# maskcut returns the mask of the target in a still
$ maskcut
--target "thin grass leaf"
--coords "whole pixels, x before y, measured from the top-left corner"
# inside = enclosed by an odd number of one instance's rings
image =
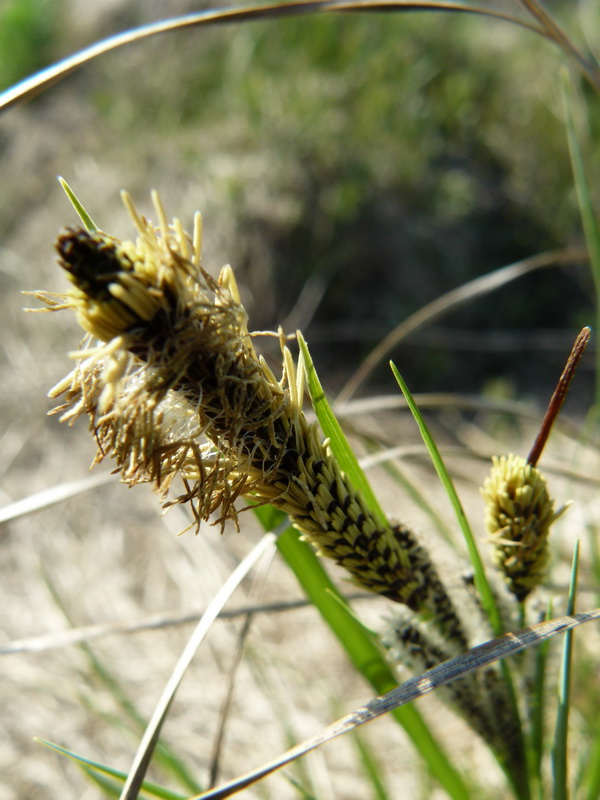
[[[292,714],[293,710],[289,702],[289,696],[282,690],[279,679],[273,679],[272,672],[278,669],[269,659],[266,664],[262,651],[250,650],[246,662],[259,688],[270,703],[274,714],[282,729],[283,739],[287,748],[292,747],[298,739]],[[304,760],[298,760],[294,765],[294,778],[288,775],[284,776],[293,783],[303,787],[312,786],[312,779],[310,767]]]
[[[494,632],[499,636],[502,632],[502,627],[500,615],[488,581],[480,554],[461,502],[435,442],[403,378],[392,361],[390,366],[416,422],[435,469],[453,508],[465,540],[474,573],[474,580],[484,609]]]
[[[298,331],[297,336],[301,354],[305,367],[307,385],[311,402],[324,434],[330,441],[330,447],[341,468],[355,488],[362,494],[370,511],[378,518],[381,524],[387,525],[387,519],[348,441],[327,400],[315,368],[306,343],[302,335]]]
[[[114,481],[114,474],[100,472],[80,480],[61,483],[0,508],[0,524],[16,519],[57,504],[89,490]]]
[[[544,37],[549,38],[544,28],[498,10],[449,0],[382,0],[350,2],[343,0],[300,0],[299,2],[279,3],[264,5],[234,7],[223,10],[208,9],[204,11],[148,24],[110,37],[94,44],[22,81],[0,94],[0,111],[32,98],[89,62],[102,55],[111,51],[156,35],[201,26],[238,23],[266,19],[275,19],[326,12],[342,13],[439,11],[475,14],[511,23],[527,29]]]
[[[531,731],[529,739],[530,751],[530,767],[533,779],[541,791],[542,783],[542,762],[544,753],[545,737],[545,729],[544,720],[546,705],[546,677],[548,665],[548,658],[550,642],[548,641],[541,644],[535,654],[534,671],[530,701],[530,716]],[[552,618],[552,607],[550,603],[546,616],[547,621]]]
[[[596,587],[600,587],[600,543],[597,528],[593,525],[588,525],[588,551],[590,555],[591,571]],[[597,596],[600,597],[600,592],[597,588]]]
[[[52,750],[74,761],[91,776],[96,780],[103,776],[107,779],[113,779],[115,786],[123,784],[127,777],[125,773],[107,766],[99,762],[76,753],[69,749],[44,739],[35,737],[35,741]],[[146,796],[152,798],[159,798],[159,800],[185,800],[185,796],[171,791],[157,784],[150,782],[144,782],[142,789]]]
[[[572,89],[568,72],[563,69],[563,101],[565,112],[565,123],[571,163],[578,202],[589,258],[596,296],[595,300],[596,316],[596,330],[600,330],[600,232],[595,211],[592,202],[583,159],[575,126],[573,111]],[[600,348],[596,348],[596,394],[595,399],[597,408],[600,407]]]
[[[582,56],[572,41],[565,33],[554,18],[538,0],[521,0],[522,4],[542,26],[552,40],[562,49],[564,53],[571,56],[580,67],[593,87],[600,93],[600,71],[597,64],[591,58],[587,59]]]
[[[383,468],[392,479],[401,486],[404,492],[412,501],[417,506],[430,518],[434,526],[443,538],[450,543],[453,541],[453,535],[450,528],[443,519],[418,486],[408,479],[390,460],[384,459],[387,451],[376,452],[376,456],[381,456],[381,460],[376,461],[368,459],[361,459],[361,464],[365,469],[367,464],[376,463],[381,463]],[[394,456],[390,451],[390,459]]]
[[[570,694],[573,640],[573,632],[569,630],[565,636],[559,685],[559,699],[552,752],[553,790],[552,796],[553,800],[565,800],[569,797],[568,784],[568,727],[570,704]],[[574,549],[571,576],[567,606],[567,615],[574,615],[575,607],[579,553],[579,540],[576,540]]]
[[[82,222],[88,232],[93,232],[98,230],[98,228],[88,213],[83,206],[83,205],[65,179],[59,176],[58,180]]]
[[[591,621],[600,620],[600,607],[591,611],[536,624],[516,632],[512,632],[478,646],[423,673],[408,680],[383,696],[375,698],[282,755],[259,768],[229,783],[198,796],[192,800],[223,800],[249,786],[310,751],[377,718],[435,690],[475,670],[504,659],[524,649],[538,645],[549,638]]]
[[[311,548],[301,540],[297,531],[290,526],[277,540],[278,550],[294,573],[303,589],[340,642],[356,669],[380,695],[398,685],[381,649],[370,632],[354,617],[350,609],[346,610],[346,602],[324,570],[320,561]],[[427,766],[429,773],[434,777],[453,800],[468,800],[469,793],[462,778],[450,761],[416,708],[410,705],[392,711],[396,720],[404,729]],[[280,512],[268,507],[260,507],[254,510],[263,527],[271,529],[276,520],[284,516]]]
[[[586,787],[585,800],[597,800],[600,796],[600,723],[596,728],[596,732],[593,745],[589,753],[588,762],[589,768],[588,773],[585,777],[584,786]]]
[[[319,800],[315,795],[304,788],[297,780],[290,776],[285,776],[286,780],[295,788],[301,797],[305,800]]]
[[[82,770],[88,779],[100,789],[104,795],[110,798],[118,798],[120,793],[121,784],[89,768],[82,767]],[[140,798],[144,795],[140,792]]]
[[[495,598],[488,581],[478,548],[456,490],[433,438],[404,380],[394,364],[390,361],[390,366],[417,424],[436,471],[452,505],[464,537],[474,573],[474,582],[492,630],[497,636],[501,634],[503,629],[501,617]],[[512,708],[513,714],[518,726],[522,749],[525,754],[525,743],[514,685],[508,664],[502,660],[501,668]],[[499,761],[512,783],[518,797],[527,799],[530,795],[529,787],[524,776],[512,774],[509,765]]]
[[[352,735],[352,739],[358,754],[359,759],[366,777],[371,787],[371,796],[377,800],[390,800],[390,796],[387,791],[385,786],[380,777],[383,772],[382,766],[375,754],[373,748],[368,745],[364,737],[355,732]]]

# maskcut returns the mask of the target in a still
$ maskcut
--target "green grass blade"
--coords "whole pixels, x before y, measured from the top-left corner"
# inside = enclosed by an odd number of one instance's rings
[[[596,330],[600,330],[600,232],[590,193],[585,166],[575,127],[573,112],[572,91],[568,72],[563,70],[563,99],[565,114],[566,131],[575,186],[590,263],[595,290],[596,320],[595,324]],[[600,348],[596,348],[596,389],[595,398],[596,408],[600,408]]]
[[[89,768],[82,767],[82,771],[86,774],[87,778],[93,783],[109,798],[118,798],[120,793],[120,784],[113,780]]]
[[[391,369],[406,400],[410,410],[419,428],[421,435],[430,455],[434,467],[452,505],[465,540],[470,558],[474,571],[474,580],[484,609],[494,632],[498,636],[503,633],[500,615],[486,575],[482,560],[475,540],[460,500],[434,440],[417,406],[407,385],[393,362],[390,362]]]
[[[600,724],[597,728],[594,742],[589,754],[589,770],[586,779],[586,789],[585,800],[597,800],[600,796]]]
[[[300,540],[300,534],[292,526],[277,538],[278,549],[306,593],[340,642],[355,667],[380,695],[398,685],[381,649],[370,632],[354,618],[343,597],[327,575],[319,559],[308,545]],[[470,796],[465,783],[434,736],[414,705],[410,704],[390,712],[402,726],[425,762],[430,772],[453,800],[467,800]],[[268,507],[259,507],[254,510],[265,530],[272,530],[283,517],[282,513]]]
[[[382,767],[371,746],[369,746],[364,736],[355,731],[351,737],[355,746],[359,760],[362,765],[365,775],[371,786],[371,796],[376,800],[391,800],[384,784],[381,779]]]
[[[429,453],[436,471],[452,505],[464,537],[473,568],[475,585],[478,591],[484,611],[496,636],[504,634],[500,613],[488,581],[478,548],[458,495],[435,442],[416,404],[408,387],[395,365],[390,361],[390,366],[416,422]],[[525,742],[514,685],[508,664],[502,659],[501,667],[512,709],[520,733],[522,752],[526,752]],[[512,783],[518,798],[529,798],[530,794],[527,777],[520,774],[512,774],[508,765],[499,761]]]
[[[58,179],[63,189],[88,232],[94,232],[98,230],[98,228],[77,197],[65,179],[59,176]]]
[[[531,724],[530,747],[531,754],[530,767],[533,779],[541,791],[542,783],[542,762],[544,751],[545,730],[544,725],[544,714],[546,706],[546,683],[545,679],[548,662],[548,657],[550,642],[545,640],[537,649],[535,653],[534,670],[530,703],[530,716]],[[553,617],[552,605],[549,605],[546,615],[547,621]]]
[[[127,774],[96,761],[80,755],[69,749],[44,739],[36,738],[35,741],[74,761],[106,790],[112,793],[111,786],[118,786],[124,784]],[[150,798],[159,798],[159,800],[185,800],[186,795],[177,794],[157,784],[145,780],[142,789],[144,795]]]
[[[297,336],[301,354],[306,369],[307,385],[312,404],[324,434],[329,439],[332,452],[354,488],[360,492],[365,500],[369,509],[380,521],[384,525],[388,524],[387,519],[377,500],[367,479],[349,443],[326,398],[304,338],[299,332]]]
[[[320,800],[315,795],[304,788],[297,780],[292,777],[288,775],[284,775],[288,782],[295,788],[302,800]]]
[[[573,631],[566,631],[565,636],[559,686],[559,699],[552,752],[553,789],[552,800],[565,800],[569,797],[568,784],[568,724],[570,705],[570,696],[571,674],[573,639]],[[579,540],[575,544],[572,566],[571,577],[567,607],[567,615],[573,615],[575,611],[575,604],[579,550]]]

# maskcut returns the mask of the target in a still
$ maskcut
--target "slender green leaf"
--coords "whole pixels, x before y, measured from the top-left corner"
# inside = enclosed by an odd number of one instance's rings
[[[382,766],[373,749],[367,742],[365,738],[357,732],[353,732],[352,738],[365,774],[371,786],[372,796],[376,800],[390,800],[390,797],[381,778],[383,771]]]
[[[569,795],[568,786],[568,725],[570,705],[570,693],[573,639],[573,630],[565,634],[559,686],[559,698],[552,753],[553,787],[553,800],[567,800]],[[578,539],[575,543],[567,608],[567,615],[575,615],[575,605],[579,550],[579,542]]]
[[[480,554],[461,502],[435,442],[416,404],[408,387],[394,363],[390,361],[390,366],[418,426],[422,437],[430,455],[434,467],[452,505],[465,540],[470,558],[474,571],[474,580],[481,599],[482,604],[495,634],[499,635],[503,632],[500,615],[488,581]]]
[[[85,227],[88,232],[93,232],[98,230],[98,228],[77,197],[65,179],[59,176],[58,180],[80,218]]]
[[[567,70],[563,70],[563,97],[568,144],[574,180],[590,263],[591,270],[595,288],[596,330],[600,330],[600,231],[592,201],[586,174],[586,170],[574,122],[572,95],[572,88]],[[600,408],[600,348],[596,348],[596,409]]]
[[[35,741],[74,761],[91,776],[98,781],[104,776],[103,787],[107,778],[113,779],[115,785],[123,785],[127,777],[126,773],[112,768],[99,762],[76,753],[69,749],[44,739],[36,738]],[[157,784],[145,780],[141,789],[147,797],[163,800],[185,800],[186,795],[175,793]],[[111,785],[106,782],[106,789]]]
[[[594,741],[588,757],[589,770],[586,778],[586,792],[585,796],[586,800],[597,800],[600,796],[600,724],[597,724]]]
[[[348,441],[327,400],[323,389],[318,377],[306,343],[302,336],[299,332],[297,336],[301,353],[305,366],[307,378],[307,385],[312,404],[324,434],[330,441],[331,450],[342,469],[356,490],[360,492],[365,500],[370,511],[379,519],[382,524],[387,525],[387,519],[377,500],[367,479]]]
[[[122,712],[122,719],[113,719],[112,724],[131,733],[137,737],[143,734],[146,727],[147,722],[123,689],[114,675],[97,656],[92,648],[86,642],[82,642],[78,645],[88,660],[91,668],[95,676],[110,693],[117,706]],[[169,775],[178,781],[182,787],[190,792],[197,792],[201,791],[201,785],[192,775],[183,761],[164,742],[160,742],[155,752],[155,763]],[[48,574],[44,572],[44,578],[47,586],[55,602],[70,625],[74,624],[70,613],[59,594],[53,582]],[[110,719],[108,715],[103,714],[105,719]]]
[[[531,696],[529,700],[531,725],[530,744],[531,757],[530,766],[533,780],[541,790],[542,782],[542,762],[544,751],[544,741],[545,737],[544,720],[546,705],[546,674],[550,642],[546,641],[536,650],[535,657]],[[545,618],[549,621],[552,617],[552,605],[550,604]]]
[[[390,366],[418,426],[439,478],[446,491],[454,510],[465,539],[474,572],[474,581],[492,629],[497,636],[502,634],[503,630],[502,622],[495,598],[488,581],[478,548],[459,498],[436,444],[404,380],[394,364],[390,361]],[[524,737],[514,685],[508,664],[502,660],[501,667],[512,709],[519,733],[522,752],[526,753]],[[499,761],[512,783],[518,797],[524,800],[530,796],[529,786],[527,776],[513,773],[509,764]]]

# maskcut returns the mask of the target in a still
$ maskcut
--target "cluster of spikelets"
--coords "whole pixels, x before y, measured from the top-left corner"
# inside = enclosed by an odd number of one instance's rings
[[[506,584],[519,602],[523,602],[533,589],[543,581],[549,556],[548,537],[551,525],[565,511],[566,505],[555,511],[553,499],[549,495],[545,479],[540,471],[521,457],[510,455],[493,459],[493,465],[489,476],[485,481],[482,493],[486,505],[485,522],[492,541],[492,550],[494,562],[505,578]]]
[[[358,585],[404,605],[408,610],[391,623],[385,639],[392,652],[407,652],[418,667],[427,668],[469,647],[469,635],[427,551],[406,526],[378,520],[341,470],[316,424],[309,424],[303,412],[304,376],[302,359],[296,366],[280,331],[283,369],[279,380],[255,349],[233,272],[227,265],[215,281],[200,265],[201,221],[197,214],[192,239],[177,220],[168,225],[160,200],[154,197],[158,228],[137,213],[128,194],[122,196],[137,230],[136,242],[122,242],[98,230],[67,229],[57,241],[60,265],[66,270],[71,285],[67,294],[36,293],[51,310],[72,309],[87,335],[75,354],[75,369],[51,391],[51,396],[64,398],[57,410],[68,423],[87,416],[98,446],[96,461],[112,456],[126,483],[150,482],[165,495],[176,477],[182,480],[183,492],[166,503],[189,503],[196,521],[236,522],[242,497],[248,506],[267,502],[286,512],[295,526],[320,554],[340,564]],[[513,458],[497,461],[484,489],[488,528],[495,541],[498,562],[519,601],[541,580],[546,560],[548,527],[556,517],[540,473]],[[453,700],[476,730],[507,760],[514,756],[514,724],[498,673],[491,668],[475,678],[458,680],[451,689]]]

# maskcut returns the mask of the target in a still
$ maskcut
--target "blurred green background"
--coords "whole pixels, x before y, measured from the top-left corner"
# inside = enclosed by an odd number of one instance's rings
[[[253,328],[302,327],[324,377],[336,391],[383,336],[422,305],[488,271],[544,251],[582,245],[581,227],[571,176],[560,92],[561,52],[543,39],[513,25],[473,16],[422,13],[318,16],[189,31],[160,37],[108,54],[2,120],[2,170],[14,174],[13,188],[0,200],[0,230],[4,239],[40,203],[52,203],[65,224],[73,221],[53,177],[58,172],[66,177],[102,227],[128,235],[125,217],[116,199],[123,186],[147,209],[149,188],[159,188],[169,212],[180,216],[188,226],[196,206],[204,212],[206,235],[206,267],[213,271],[230,261],[242,283]],[[593,321],[592,283],[586,265],[542,270],[456,311],[406,341],[392,355],[415,391],[498,392],[546,398],[578,328]],[[145,22],[199,9],[192,3],[113,2],[96,9],[70,0],[8,0],[0,12],[0,73],[4,86],[104,36]],[[598,167],[598,102],[578,74],[574,79],[587,163],[595,175]],[[557,4],[552,9],[575,40],[592,42],[599,30],[593,4]],[[365,390],[396,391],[385,362]],[[60,283],[46,248],[44,272],[49,289]],[[590,402],[591,390],[582,376],[577,394],[582,408]],[[11,137],[25,137],[32,145],[17,147]],[[493,4],[516,13],[518,3]]]

